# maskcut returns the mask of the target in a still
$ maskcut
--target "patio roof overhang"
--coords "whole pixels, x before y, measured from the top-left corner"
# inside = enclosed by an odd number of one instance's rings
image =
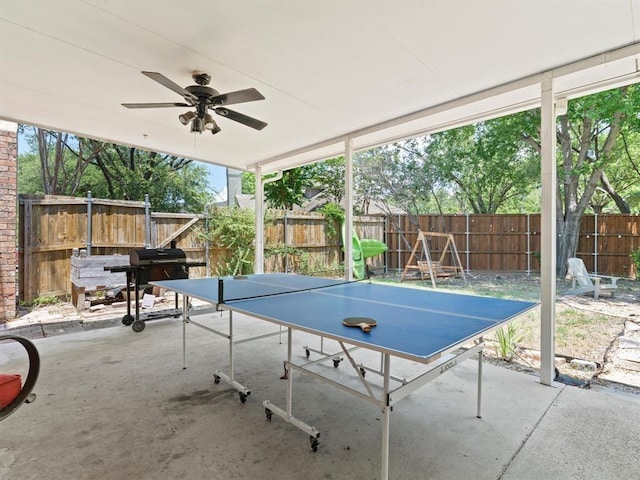
[[[0,118],[186,157],[242,170],[260,168],[264,173],[342,154],[346,137],[351,139],[356,150],[538,106],[540,102],[540,76],[547,71],[553,74],[556,95],[570,98],[638,80],[640,51],[640,0],[544,1],[469,1],[431,2],[409,1],[292,2],[288,1],[199,2],[87,1],[80,2],[37,0],[29,1],[3,1],[0,11]],[[143,70],[160,72],[181,86],[192,85],[191,71],[205,71],[212,76],[211,86],[222,92],[254,87],[264,94],[267,100],[237,105],[233,109],[268,122],[266,129],[257,131],[216,116],[222,133],[194,135],[176,119],[186,108],[127,110],[121,102],[179,102],[181,97],[139,73]]]

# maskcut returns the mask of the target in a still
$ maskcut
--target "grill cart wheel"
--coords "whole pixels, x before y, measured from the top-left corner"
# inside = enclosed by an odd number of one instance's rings
[[[145,322],[140,320],[137,320],[133,322],[132,326],[132,330],[137,333],[142,332],[145,328]]]

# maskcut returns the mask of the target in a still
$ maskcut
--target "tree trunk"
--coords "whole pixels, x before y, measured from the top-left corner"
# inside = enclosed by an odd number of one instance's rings
[[[556,254],[557,270],[559,276],[566,276],[567,268],[567,262],[568,258],[575,257],[576,254],[582,215],[575,212],[564,219],[560,218],[557,221],[557,250]]]

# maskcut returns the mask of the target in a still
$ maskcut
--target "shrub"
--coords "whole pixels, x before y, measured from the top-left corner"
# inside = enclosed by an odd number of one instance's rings
[[[499,358],[510,362],[517,353],[517,345],[524,340],[524,334],[522,333],[520,328],[516,323],[512,322],[505,327],[501,327],[495,331],[495,338],[496,342],[495,351]]]
[[[635,275],[636,280],[640,280],[640,247],[636,250],[631,252],[630,256],[634,265]]]
[[[209,213],[209,226],[208,237],[213,245],[226,249],[230,254],[227,258],[219,261],[215,268],[217,275],[237,275],[253,271],[255,228],[255,218],[253,212],[247,209],[220,207],[213,207]]]
[[[44,295],[46,296],[37,297],[37,298],[33,300],[32,305],[35,307],[40,307],[50,305],[54,305],[60,303],[60,299],[57,297],[53,295]]]
[[[345,218],[345,214],[344,210],[340,205],[333,203],[328,203],[317,210],[324,215],[326,226],[326,234],[328,238],[337,239],[339,230]]]

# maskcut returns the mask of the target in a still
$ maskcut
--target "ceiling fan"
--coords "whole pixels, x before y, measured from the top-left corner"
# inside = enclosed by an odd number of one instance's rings
[[[266,99],[263,95],[254,88],[247,89],[221,94],[216,90],[208,86],[211,79],[210,75],[202,72],[193,72],[192,78],[196,84],[183,88],[178,85],[160,73],[143,71],[141,73],[182,96],[186,103],[123,103],[122,105],[127,108],[195,107],[195,110],[188,111],[178,116],[179,121],[184,125],[191,123],[191,133],[202,133],[207,129],[214,135],[221,130],[207,110],[211,110],[217,114],[260,131],[268,124],[259,120],[227,108],[226,105],[235,104]]]

